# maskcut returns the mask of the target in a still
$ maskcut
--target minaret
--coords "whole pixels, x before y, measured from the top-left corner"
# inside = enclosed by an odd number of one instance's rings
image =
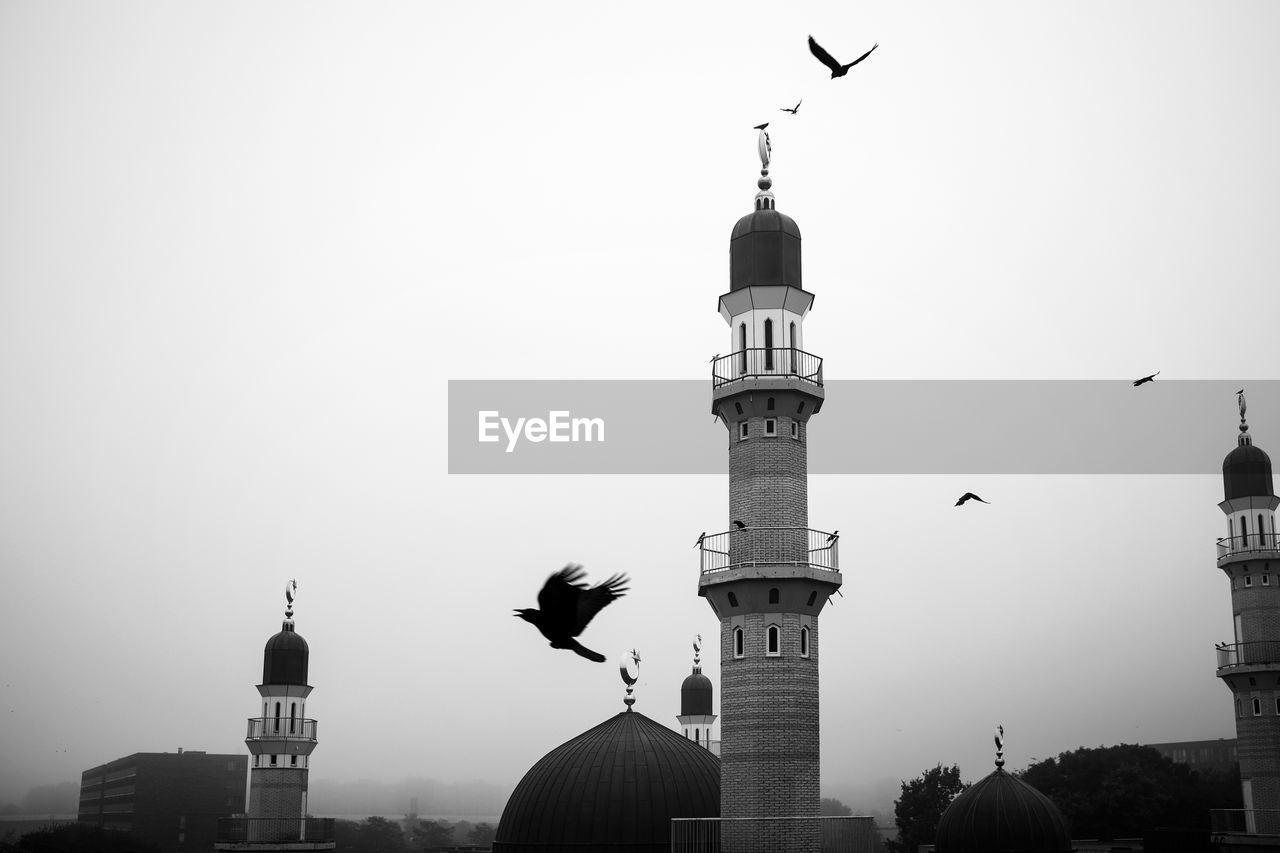
[[[719,311],[731,329],[730,354],[713,360],[713,412],[729,431],[729,531],[702,536],[700,590],[721,622],[721,818],[816,818],[812,820],[723,822],[724,848],[739,851],[814,851],[818,850],[819,774],[818,615],[829,598],[841,585],[837,556],[837,535],[809,529],[807,506],[807,424],[824,402],[821,359],[803,350],[803,321],[815,298],[801,286],[800,232],[793,219],[776,211],[768,171],[771,149],[767,132],[760,131],[758,148],[763,163],[753,212],[737,221],[730,242],[730,290],[719,298]]]
[[[713,711],[713,689],[711,681],[700,670],[701,635],[693,644],[694,660],[692,672],[683,682],[681,688],[681,711],[677,718],[685,737],[710,750],[715,754],[719,755],[719,741],[713,742],[711,736],[711,729],[716,717]]]
[[[249,718],[246,742],[251,755],[248,820],[248,841],[253,843],[305,841],[309,758],[316,746],[316,720],[306,718],[305,702],[313,688],[307,684],[309,655],[308,643],[294,630],[293,605],[296,580],[286,586],[286,612],[281,631],[270,638],[265,645],[262,682],[257,688],[261,698],[261,717]]]
[[[1230,580],[1235,642],[1218,646],[1218,675],[1233,692],[1237,745],[1247,832],[1280,835],[1280,779],[1280,549],[1275,530],[1275,511],[1280,502],[1274,492],[1271,463],[1267,454],[1253,444],[1245,417],[1246,406],[1243,391],[1238,393],[1240,420],[1238,445],[1223,461],[1224,500],[1218,505],[1228,519],[1227,536],[1218,541],[1218,565]]]

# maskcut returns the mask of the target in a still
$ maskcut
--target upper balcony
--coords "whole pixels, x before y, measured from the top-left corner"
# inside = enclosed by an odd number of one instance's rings
[[[703,536],[700,544],[701,574],[705,575],[743,567],[788,566],[838,572],[838,535],[802,527],[770,527],[737,529]]]
[[[317,743],[317,722],[313,719],[264,717],[265,718],[249,718],[246,743],[251,753],[258,755],[288,754],[305,756],[311,754]]]
[[[1224,676],[1237,668],[1255,668],[1259,669],[1280,668],[1280,641],[1256,641],[1240,643],[1216,645],[1218,670],[1217,675]]]
[[[797,348],[748,348],[713,359],[713,389],[746,379],[769,378],[799,380],[818,388],[823,386],[821,358]]]
[[[1217,563],[1220,568],[1228,563],[1241,561],[1247,559],[1280,559],[1280,534],[1273,533],[1256,533],[1243,536],[1224,537],[1217,540],[1218,557]]]

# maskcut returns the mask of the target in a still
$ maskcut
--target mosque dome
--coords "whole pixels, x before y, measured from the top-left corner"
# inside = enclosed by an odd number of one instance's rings
[[[713,715],[713,686],[711,680],[701,673],[700,667],[695,667],[694,671],[684,679],[681,688],[681,707],[680,716]]]
[[[1224,495],[1227,500],[1241,497],[1274,495],[1272,468],[1268,454],[1247,440],[1247,435],[1242,435],[1243,441],[1225,457],[1223,464]]]
[[[295,632],[293,622],[286,620],[282,626],[282,630],[267,641],[264,652],[263,674],[262,681],[264,685],[280,684],[307,685],[309,649],[305,640]]]
[[[720,811],[720,761],[707,750],[639,713],[626,710],[557,747],[536,763],[516,786],[500,818],[493,846],[494,853],[555,853],[559,851],[626,851],[630,853],[666,853],[670,850],[671,818],[719,817]]]
[[[753,286],[789,286],[802,289],[801,270],[801,236],[797,225],[793,219],[770,206],[757,209],[741,218],[733,229],[730,246],[731,265],[730,284],[731,291]]]
[[[1070,853],[1072,846],[1066,821],[1049,798],[1030,785],[1004,771],[999,765],[994,772],[973,785],[953,801],[940,818],[934,847],[935,853]]]

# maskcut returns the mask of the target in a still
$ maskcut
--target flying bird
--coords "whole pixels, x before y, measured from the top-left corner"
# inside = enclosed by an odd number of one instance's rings
[[[788,112],[793,115],[797,114],[799,108],[802,102],[802,98],[801,101],[798,101],[794,108],[780,108],[780,110]]]
[[[814,56],[831,70],[831,79],[845,76],[851,68],[867,58],[878,46],[878,42],[869,50],[853,62],[846,64],[841,64],[825,50],[810,35],[808,42],[810,50]]]
[[[748,526],[745,523],[739,520],[734,520],[733,523],[734,527],[739,530],[744,529]]]
[[[762,124],[755,126],[754,129],[763,130],[767,128],[770,122],[766,122]]]
[[[596,662],[604,662],[606,657],[583,646],[575,639],[599,611],[626,592],[629,580],[625,574],[615,574],[603,583],[590,587],[580,582],[585,575],[581,565],[569,564],[559,572],[550,576],[537,596],[540,609],[517,609],[514,615],[531,623],[549,640],[552,648],[569,649],[583,657]]]
[[[983,503],[991,503],[986,501],[975,494],[970,492],[967,492],[956,501],[955,506],[961,506],[971,499],[979,501]]]
[[[1145,383],[1153,382],[1156,375],[1158,375],[1160,371],[1157,371],[1156,373],[1143,377],[1133,382],[1133,386],[1137,387]]]

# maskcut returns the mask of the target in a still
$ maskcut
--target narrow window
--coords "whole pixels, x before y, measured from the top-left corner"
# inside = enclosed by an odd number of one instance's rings
[[[281,703],[277,701],[275,704],[274,723],[274,732],[280,732],[281,712]]]
[[[1255,697],[1251,700],[1252,704],[1252,710],[1254,716],[1261,716],[1261,704],[1259,699]]]
[[[270,756],[270,766],[277,766],[277,755],[274,754]]]
[[[770,396],[767,400],[767,410],[771,411],[775,410],[775,398]]]
[[[740,658],[744,656],[744,648],[743,631],[741,627],[739,627],[734,629],[734,653],[735,657]]]
[[[1265,574],[1262,577],[1262,586],[1269,586],[1269,575]]]
[[[769,625],[767,632],[767,654],[774,656],[779,655],[779,628],[775,625]]]
[[[731,591],[728,594],[728,602],[731,607],[738,607],[738,601],[735,593]]]
[[[773,353],[773,324],[772,319],[766,318],[764,324],[765,369],[767,371],[772,371],[774,368]]]
[[[810,595],[807,601],[807,606],[811,606],[815,603],[816,599],[817,591],[811,591]]]
[[[809,630],[807,626],[802,626],[800,633],[800,655],[807,658],[809,654],[808,639],[809,641]]]
[[[1276,710],[1277,715],[1280,715],[1280,696],[1277,696],[1275,700]]]
[[[1243,716],[1241,701],[1238,697],[1235,701],[1236,709],[1236,713],[1238,718],[1242,718]]]
[[[289,730],[291,734],[296,733],[297,703],[291,703],[290,718],[290,725]]]
[[[776,437],[777,433],[777,428],[776,430],[777,423],[776,418],[767,418],[764,422],[764,435],[772,437]]]
[[[739,441],[748,439],[749,429],[749,421],[741,421],[739,424]]]
[[[790,425],[791,437],[797,440],[799,439],[799,421],[792,421]]]
[[[743,410],[742,406],[740,402],[735,402],[736,413],[740,416],[743,414]]]
[[[1244,578],[1244,587],[1252,587],[1252,577],[1247,574]]]
[[[298,763],[298,756],[295,754],[291,756],[291,766],[297,767]]]
[[[1248,541],[1247,519],[1243,514],[1240,518],[1240,523],[1241,545],[1242,548],[1247,548]]]
[[[1259,547],[1265,547],[1263,518],[1262,514],[1258,514],[1257,519],[1257,530]]]
[[[801,401],[797,407],[797,414],[802,414],[804,410],[805,405],[805,401]]]
[[[779,592],[778,588],[771,588],[769,592],[769,600],[768,598],[770,604],[775,604],[779,603]]]
[[[745,374],[748,369],[747,335],[745,323],[740,323],[739,331],[741,358],[741,372]]]
[[[790,331],[790,347],[791,373],[798,374],[797,365],[797,352],[798,348],[797,337],[797,328],[795,322],[791,322],[789,327]]]
[[[700,745],[700,729],[695,728],[695,744]]]

